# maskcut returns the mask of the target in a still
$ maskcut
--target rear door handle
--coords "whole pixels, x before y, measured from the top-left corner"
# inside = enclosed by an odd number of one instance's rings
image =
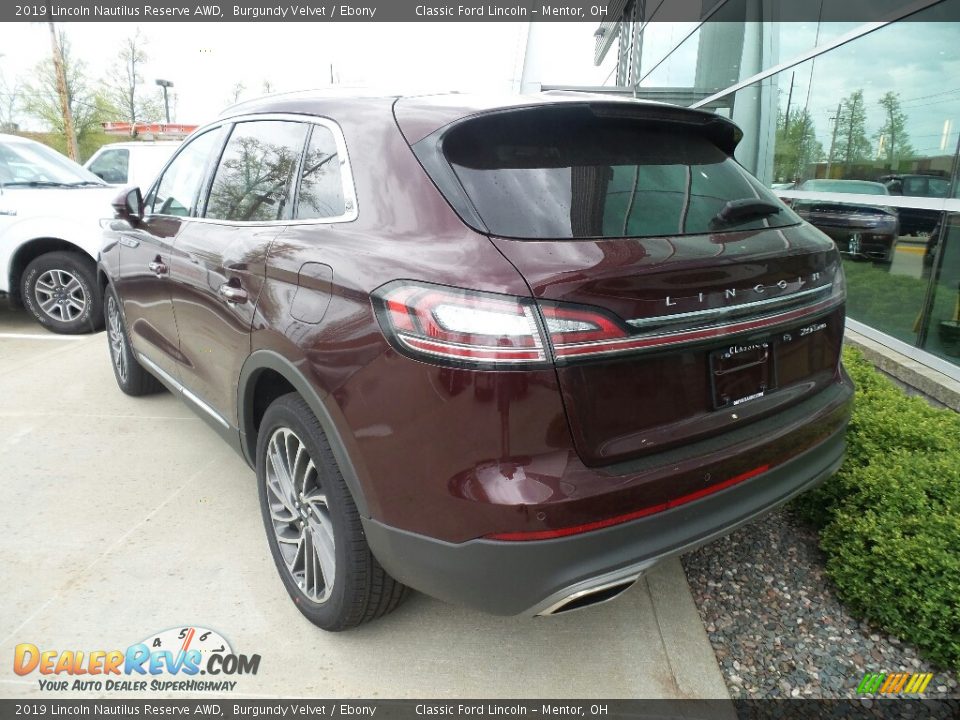
[[[168,274],[168,268],[166,264],[159,260],[156,260],[149,263],[148,266],[149,270],[159,277]]]
[[[248,299],[248,294],[243,288],[229,283],[225,283],[219,286],[219,294],[228,302],[238,304],[246,303]]]

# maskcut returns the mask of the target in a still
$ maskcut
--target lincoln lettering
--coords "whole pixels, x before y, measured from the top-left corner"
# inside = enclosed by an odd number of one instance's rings
[[[752,292],[758,295],[766,293],[767,289],[777,288],[781,290],[786,290],[791,284],[785,280],[781,280],[776,283],[768,286],[761,283],[747,289],[739,289],[744,293]],[[681,298],[674,298],[670,296],[665,296],[665,305],[669,307],[677,306],[677,299],[694,301],[700,304],[704,303],[707,297],[705,293],[699,292],[696,296]],[[821,277],[821,272],[814,272],[806,279],[799,275],[796,280],[796,291],[809,283],[818,281]],[[725,288],[720,291],[725,299],[733,299],[737,298],[738,288]]]

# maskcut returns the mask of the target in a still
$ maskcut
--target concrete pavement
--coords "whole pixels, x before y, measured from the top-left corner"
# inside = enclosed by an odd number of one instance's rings
[[[622,597],[605,605],[553,618],[499,618],[444,604],[417,593],[393,615],[351,632],[326,634],[305,621],[287,597],[270,559],[257,504],[254,473],[180,401],[167,394],[138,399],[126,397],[115,387],[104,333],[73,340],[52,335],[17,311],[0,309],[0,558],[4,569],[0,597],[0,697],[40,696],[37,673],[21,678],[11,669],[15,644],[30,642],[43,649],[120,650],[164,629],[195,625],[215,629],[230,641],[235,652],[262,655],[259,673],[238,678],[237,697],[683,698],[727,698],[727,691],[677,560],[663,564]]]

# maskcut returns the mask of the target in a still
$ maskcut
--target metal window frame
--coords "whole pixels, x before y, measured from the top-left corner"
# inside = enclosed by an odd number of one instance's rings
[[[298,122],[302,124],[323,126],[330,131],[333,136],[340,157],[341,181],[343,187],[345,211],[341,215],[325,218],[264,220],[260,221],[226,220],[194,216],[170,216],[157,213],[151,214],[150,217],[173,217],[181,221],[226,226],[249,227],[260,227],[302,225],[325,225],[352,222],[358,218],[358,204],[351,163],[342,129],[334,120],[325,117],[293,113],[251,113],[219,119],[195,131],[196,138],[209,131],[228,126],[235,126],[246,122],[269,121]],[[157,185],[169,167],[189,143],[185,143],[171,159],[158,176]],[[293,179],[299,187],[300,177]],[[306,143],[309,143],[310,134],[308,131]],[[201,191],[209,194],[209,187]]]

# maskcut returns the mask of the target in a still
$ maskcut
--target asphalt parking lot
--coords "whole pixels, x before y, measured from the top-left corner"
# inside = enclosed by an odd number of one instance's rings
[[[726,698],[727,692],[677,560],[666,563],[621,598],[602,606],[554,618],[498,618],[451,606],[416,594],[393,615],[349,633],[327,634],[310,625],[287,598],[270,559],[257,504],[254,473],[179,400],[167,394],[138,399],[126,397],[115,387],[104,333],[72,339],[53,335],[2,303],[0,313],[0,473],[4,501],[0,507],[0,545],[5,577],[0,589],[1,684],[3,697],[41,696],[36,675],[16,676],[11,661],[16,643],[32,643],[43,649],[120,650],[165,629],[192,625],[213,628],[229,640],[235,652],[262,655],[258,674],[238,678],[237,697],[517,697]]]

